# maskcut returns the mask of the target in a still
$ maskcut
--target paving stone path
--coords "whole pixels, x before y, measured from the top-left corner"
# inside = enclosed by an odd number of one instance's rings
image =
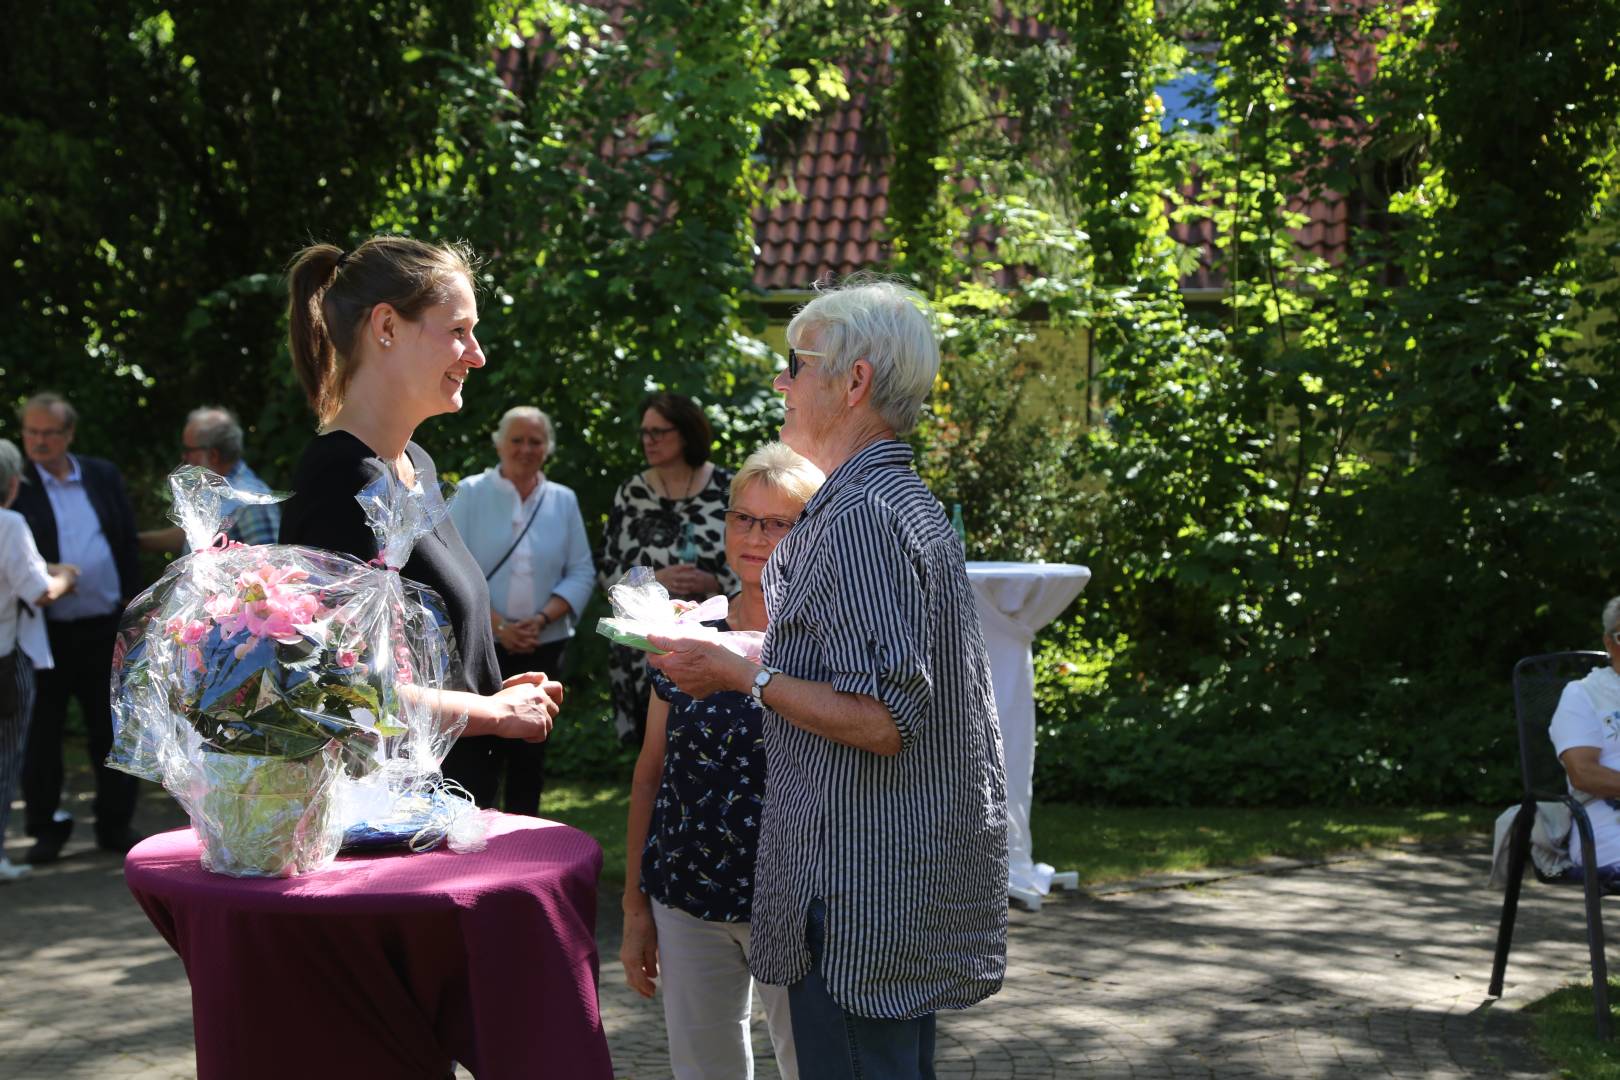
[[[1014,911],[1005,990],[976,1009],[941,1016],[938,1074],[948,1079],[1118,1078],[1122,1080],[1278,1077],[1551,1077],[1528,1047],[1519,1007],[1581,973],[1585,960],[1578,899],[1571,891],[1527,886],[1507,995],[1495,1004],[1485,996],[1499,897],[1484,886],[1487,857],[1482,840],[1454,847],[1387,851],[1319,864],[1275,864],[1259,870],[1164,880],[1058,897],[1037,913]],[[118,860],[76,841],[61,862],[0,891],[0,1077],[10,1080],[94,1077],[110,1080],[193,1077],[189,988],[181,965],[126,893]],[[617,904],[608,902],[599,920],[603,1015],[618,1077],[667,1077],[661,1009],[627,991],[617,961]],[[761,1024],[755,1024],[760,1077],[777,1077]],[[142,824],[154,828],[168,808],[155,799]],[[290,1003],[288,1016],[268,1021],[295,1033],[299,1019]],[[14,834],[6,847],[15,860],[26,848]]]

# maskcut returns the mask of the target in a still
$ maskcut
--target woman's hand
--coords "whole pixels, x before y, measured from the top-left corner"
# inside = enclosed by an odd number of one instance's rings
[[[525,654],[533,652],[538,648],[539,629],[537,620],[514,621],[502,621],[495,633],[496,638],[501,647],[511,654]]]
[[[564,701],[565,691],[563,684],[550,678],[545,672],[524,672],[506,678],[502,684],[503,688],[529,684],[541,687],[547,694],[560,707]]]
[[[497,717],[495,734],[508,738],[519,738],[529,742],[544,742],[551,732],[554,718],[558,714],[563,693],[562,685],[546,679],[544,673],[527,673],[505,680],[502,688],[490,699],[496,710]]]
[[[48,584],[45,592],[33,601],[36,608],[42,608],[75,591],[80,572],[79,567],[73,564],[47,563]]]
[[[718,642],[696,638],[677,638],[649,633],[647,641],[663,651],[663,655],[649,654],[648,663],[666,674],[683,692],[700,699],[722,690],[745,690],[751,684],[757,665],[731,651]]]
[[[658,958],[657,933],[648,901],[643,897],[638,905],[627,898],[625,905],[624,921],[620,959],[624,967],[628,985],[643,997],[652,998],[655,992],[655,981],[658,976]]]

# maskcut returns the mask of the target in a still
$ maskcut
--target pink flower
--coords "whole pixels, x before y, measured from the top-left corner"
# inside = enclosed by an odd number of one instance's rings
[[[396,647],[395,654],[396,680],[402,684],[410,684],[414,682],[414,678],[411,653],[409,649],[403,642]]]
[[[346,669],[352,668],[358,663],[358,656],[357,652],[351,649],[346,649],[339,651],[337,658],[337,666]]]
[[[205,611],[218,625],[223,638],[228,639],[237,635],[243,627],[241,615],[241,602],[235,595],[221,594],[209,598],[204,605]]]
[[[308,577],[307,571],[294,567],[276,567],[266,562],[254,570],[239,575],[237,580],[238,590],[244,602],[261,600],[281,592],[291,592],[286,587],[305,582]]]
[[[206,637],[208,630],[207,624],[199,620],[193,619],[185,624],[178,636],[180,642],[187,646],[195,646]]]
[[[237,576],[240,609],[228,615],[235,625],[245,629],[255,638],[269,637],[279,642],[291,644],[300,641],[305,635],[304,629],[312,626],[326,613],[317,596],[296,587],[309,578],[306,571],[291,567],[276,567],[262,563],[257,569]]]

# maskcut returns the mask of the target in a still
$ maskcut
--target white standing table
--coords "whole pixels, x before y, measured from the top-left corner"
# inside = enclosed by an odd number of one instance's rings
[[[1077,873],[1058,873],[1048,864],[1033,862],[1030,824],[1035,746],[1034,670],[1031,648],[1035,634],[1064,611],[1086,586],[1092,574],[1087,567],[1068,564],[1000,562],[967,562],[967,571],[976,599],[990,661],[993,690],[1002,733],[1008,791],[1009,897],[1032,910],[1039,910],[1042,898],[1053,888],[1077,888]]]

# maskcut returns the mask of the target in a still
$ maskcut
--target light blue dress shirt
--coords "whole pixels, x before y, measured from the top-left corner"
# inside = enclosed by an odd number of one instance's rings
[[[38,470],[55,517],[61,562],[78,566],[80,572],[75,590],[45,609],[49,621],[64,621],[118,614],[123,606],[117,567],[108,541],[83,483],[82,472],[78,459],[69,454],[70,472],[66,479],[59,479],[45,469]]]

